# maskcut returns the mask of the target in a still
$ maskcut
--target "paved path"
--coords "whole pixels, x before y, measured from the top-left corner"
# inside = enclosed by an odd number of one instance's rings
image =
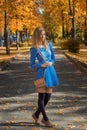
[[[3,71],[0,71],[0,130],[53,130],[53,129],[46,127],[43,125],[37,126],[33,124],[33,120],[31,116],[34,111],[36,110],[37,102],[37,93],[33,85],[34,70],[32,70],[28,67],[29,61],[28,62],[29,57],[28,53],[26,53],[22,55],[18,54],[11,62],[10,67]],[[49,117],[54,124],[55,125],[54,130],[83,130],[87,130],[87,77],[75,67],[73,63],[72,63],[66,58],[62,52],[55,49],[56,60],[55,67],[56,70],[60,81],[60,86],[54,89],[51,99],[46,108],[47,111],[46,111]]]

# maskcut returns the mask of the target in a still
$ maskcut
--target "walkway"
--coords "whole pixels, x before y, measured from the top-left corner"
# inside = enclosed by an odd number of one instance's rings
[[[64,55],[61,51],[57,51],[57,49],[55,49],[56,60],[55,67],[56,70],[60,81],[60,86],[56,88],[55,88],[50,101],[47,106],[46,111],[48,115],[51,120],[55,125],[54,129],[53,129],[46,127],[42,124],[40,126],[36,126],[33,122],[33,120],[31,116],[34,111],[36,110],[37,102],[37,93],[33,85],[34,70],[32,70],[28,67],[29,61],[28,62],[29,56],[27,52],[23,55],[19,55],[12,59],[10,66],[6,70],[2,71],[0,71],[0,130],[87,130],[87,77],[74,66],[74,64],[69,61]]]

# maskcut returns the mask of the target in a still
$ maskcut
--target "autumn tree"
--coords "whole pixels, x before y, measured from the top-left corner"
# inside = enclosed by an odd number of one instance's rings
[[[55,1],[53,0],[47,0],[49,1],[44,0],[44,11],[45,9],[44,16],[44,24],[47,29],[47,30],[51,35],[50,34],[51,38],[53,36],[54,39],[55,37],[55,36],[59,35],[59,37],[62,32],[62,37],[64,37],[65,33],[65,25],[64,21],[65,23],[65,18],[63,17],[66,17],[66,13],[65,15],[67,8],[67,2],[66,2],[62,0],[58,0],[60,1],[56,0]]]
[[[33,31],[36,27],[44,25],[43,26],[46,28],[47,35],[50,39],[54,41],[56,37],[60,37],[61,36],[63,38],[70,37],[74,37],[74,38],[78,37],[79,32],[84,31],[87,25],[86,26],[87,18],[87,0],[82,1],[80,0],[66,0],[68,1],[62,0],[26,0],[0,0],[0,12],[3,14],[0,14],[0,26],[1,32],[0,30],[1,34],[4,27],[5,21],[6,15],[4,18],[4,12],[7,11],[7,15],[8,21],[7,19],[8,25],[8,32],[14,33],[18,35],[19,32],[21,37],[21,41],[23,40],[22,37],[25,34],[27,37],[29,33],[31,36]],[[40,11],[43,10],[43,12]]]
[[[33,31],[35,27],[43,25],[42,24],[41,17],[38,12],[37,9],[37,3],[36,5],[37,0],[30,0],[32,1],[28,0],[29,1],[23,0],[4,0],[6,1],[1,0],[1,8],[2,12],[5,12],[4,22],[5,21],[3,24],[5,23],[5,34],[4,32],[5,36],[5,46],[6,44],[8,48],[8,40],[6,40],[7,39],[9,34],[7,33],[10,32],[14,33],[17,32],[24,32],[25,30],[29,30],[29,33],[33,34],[32,33],[32,29]]]

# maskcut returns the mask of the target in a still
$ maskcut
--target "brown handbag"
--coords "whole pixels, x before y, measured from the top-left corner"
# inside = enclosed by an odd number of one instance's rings
[[[40,88],[46,86],[45,79],[43,78],[39,78],[41,79],[38,79],[34,81],[34,86],[35,84],[36,88]]]

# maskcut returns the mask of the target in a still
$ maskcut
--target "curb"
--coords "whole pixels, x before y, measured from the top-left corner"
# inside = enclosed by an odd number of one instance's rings
[[[8,56],[1,59],[0,60],[0,71],[2,71],[8,68],[9,68],[10,63],[10,59],[11,61],[13,59],[15,55],[11,55],[13,56]]]
[[[77,68],[87,76],[87,64],[84,63],[80,61],[75,58],[73,58],[64,52],[63,54],[72,62],[74,63]]]
[[[0,62],[2,62],[6,60],[9,60],[15,56],[17,54],[13,55],[15,54],[11,55],[8,55],[4,57],[2,55],[2,59],[0,56]]]

